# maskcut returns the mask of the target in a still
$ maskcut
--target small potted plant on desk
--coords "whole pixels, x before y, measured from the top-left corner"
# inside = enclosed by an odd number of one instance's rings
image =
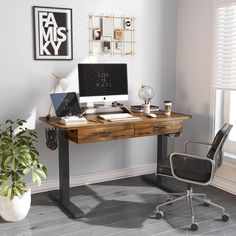
[[[18,119],[16,121],[10,120],[6,120],[4,124],[0,125],[0,216],[7,221],[18,221],[24,219],[30,209],[31,201],[31,190],[26,187],[26,183],[24,181],[24,176],[28,174],[32,174],[32,181],[41,184],[41,177],[47,178],[47,170],[45,166],[39,162],[38,158],[39,154],[34,144],[38,140],[36,131],[25,128],[23,126],[26,121]],[[12,131],[17,128],[17,132],[16,134]]]

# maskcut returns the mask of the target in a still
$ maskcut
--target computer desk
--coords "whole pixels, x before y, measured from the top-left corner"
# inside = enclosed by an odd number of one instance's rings
[[[59,133],[59,149],[58,153],[59,159],[59,190],[50,191],[49,195],[63,211],[71,218],[80,218],[84,216],[84,213],[75,205],[70,201],[69,162],[69,141],[71,141],[80,144],[92,142],[114,140],[157,135],[157,164],[164,158],[167,156],[167,140],[168,136],[177,136],[182,132],[183,126],[183,121],[192,117],[189,115],[172,112],[171,115],[165,115],[163,111],[160,111],[156,113],[158,118],[148,118],[142,113],[132,113],[133,115],[141,117],[141,120],[123,121],[118,121],[114,122],[104,121],[98,118],[97,115],[87,115],[88,123],[74,126],[67,126],[60,123],[57,117],[51,117],[49,121],[44,117],[40,117],[39,119],[49,125],[58,129]],[[156,185],[160,188],[167,190],[161,183],[161,176],[155,176]]]

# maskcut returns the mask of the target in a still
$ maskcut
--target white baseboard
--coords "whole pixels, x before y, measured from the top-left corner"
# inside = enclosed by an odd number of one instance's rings
[[[221,177],[215,176],[212,184],[213,186],[223,190],[232,194],[236,195],[236,183],[232,181],[225,179]]]
[[[156,169],[156,164],[149,164],[151,165],[138,166],[129,168],[113,170],[105,171],[101,172],[75,176],[70,177],[70,186],[72,187],[90,184],[95,183],[104,182],[119,179],[137,176],[148,174],[155,173]],[[34,193],[44,192],[60,188],[59,187],[59,180],[57,179],[50,179],[52,180],[47,180],[43,181],[41,186],[36,185],[38,184],[32,183],[28,184],[28,187],[30,187],[33,194]],[[218,188],[233,194],[236,195],[236,183],[218,176],[215,176],[212,185]]]
[[[72,187],[89,184],[102,182],[131,177],[138,176],[146,174],[155,173],[156,169],[156,164],[151,164],[149,165],[139,166],[122,169],[115,170],[111,170],[102,172],[95,173],[83,175],[73,176],[70,177],[70,186]],[[59,180],[57,179],[52,179],[50,180],[46,180],[42,182],[41,186],[36,185],[38,184],[33,183],[27,184],[29,185],[27,186],[31,188],[32,193],[36,193],[48,191],[56,189],[60,188],[59,187]]]

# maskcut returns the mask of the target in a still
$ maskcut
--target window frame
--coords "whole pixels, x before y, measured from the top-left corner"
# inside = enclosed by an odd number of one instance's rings
[[[215,90],[214,103],[214,107],[215,107],[213,116],[214,118],[214,122],[213,124],[214,136],[219,129],[220,129],[222,125],[226,122],[230,123],[230,118],[231,98],[231,91],[233,90],[223,90],[217,89],[218,90]],[[228,138],[224,146],[224,150],[227,152],[234,154],[236,154],[236,141],[232,141]],[[235,129],[236,129],[236,127],[232,127]]]

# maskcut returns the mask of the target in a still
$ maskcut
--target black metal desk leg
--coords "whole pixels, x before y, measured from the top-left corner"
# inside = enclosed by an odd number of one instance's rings
[[[158,135],[157,138],[157,165],[165,158],[167,157],[167,146],[168,136],[164,135]],[[165,178],[165,177],[158,175],[154,174],[151,174],[147,175],[143,175],[142,178],[149,183],[167,192],[173,192],[172,190],[164,186],[162,183],[163,178]]]
[[[50,190],[49,195],[55,202],[61,210],[65,213],[71,218],[80,218],[84,216],[84,213],[74,204],[70,201],[70,182],[69,177],[70,179],[69,170],[69,142],[64,131],[59,130],[59,190],[51,191]]]
[[[161,162],[161,161],[167,157],[167,142],[168,136],[164,135],[161,135],[157,136],[157,148],[158,146],[157,153],[157,164]]]

